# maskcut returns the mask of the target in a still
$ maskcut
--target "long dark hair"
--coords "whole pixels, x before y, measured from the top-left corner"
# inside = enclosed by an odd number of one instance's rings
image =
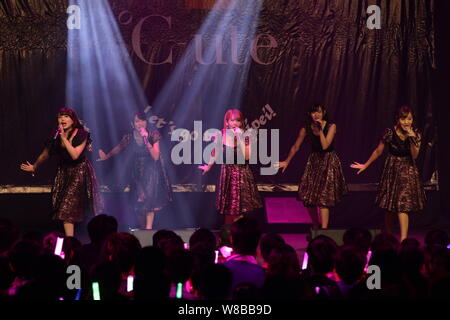
[[[76,113],[73,109],[64,107],[59,109],[57,117],[61,116],[62,115],[66,115],[70,117],[72,119],[73,123],[72,127],[71,132],[76,129],[83,130],[87,132],[87,139],[86,150],[90,152],[92,151],[92,140],[90,136],[89,129],[85,128],[85,127],[81,122],[78,117]],[[57,128],[59,128],[58,123],[57,124]],[[55,137],[53,140],[55,141]]]
[[[306,115],[305,124],[305,128],[307,131],[311,131],[312,120],[311,115],[314,112],[318,112],[316,111],[322,110],[323,114],[323,120],[325,120],[328,124],[328,113],[324,105],[319,103],[313,103],[308,109]]]
[[[137,118],[144,121],[148,121],[148,120],[146,116],[145,112],[141,111],[137,111],[137,113],[136,111],[133,117],[133,121],[134,119],[134,117],[139,117]]]
[[[59,109],[57,117],[62,116],[60,115],[65,115],[69,116],[72,120],[73,122],[72,129],[84,129],[84,128],[79,119],[76,113],[73,109],[64,107]]]
[[[151,115],[152,114],[148,114],[142,111],[138,111],[133,114],[133,117],[131,121],[134,130],[134,123],[135,117],[136,117],[141,120],[147,122],[146,127],[147,130],[149,130],[153,128],[152,124],[150,123],[149,119]]]

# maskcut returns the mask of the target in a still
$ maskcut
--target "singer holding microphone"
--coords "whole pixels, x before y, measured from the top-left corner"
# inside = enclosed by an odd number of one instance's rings
[[[138,112],[134,115],[133,124],[133,132],[125,134],[119,144],[106,154],[101,148],[99,151],[99,157],[96,161],[104,161],[117,154],[127,147],[132,147],[133,163],[131,173],[131,192],[133,199],[135,213],[140,228],[153,229],[154,213],[160,210],[172,200],[172,192],[165,166],[163,157],[160,151],[160,142],[161,136],[157,129],[149,126],[146,116],[144,112]]]
[[[83,221],[85,215],[85,211],[89,209],[93,215],[102,212],[103,203],[99,194],[94,170],[91,164],[86,157],[85,153],[91,142],[90,135],[84,128],[80,122],[74,110],[69,108],[61,108],[58,113],[57,122],[58,127],[53,137],[48,140],[43,150],[36,161],[32,164],[27,161],[27,164],[22,163],[20,167],[23,171],[30,172],[33,176],[36,174],[38,167],[50,157],[55,155],[59,157],[59,162],[57,171],[52,188],[52,197],[53,219],[62,221],[63,223],[66,236],[74,236],[74,227],[75,223]]]
[[[421,135],[418,129],[414,125],[414,117],[411,107],[405,105],[398,108],[396,115],[396,124],[391,128],[387,128],[380,140],[377,147],[365,163],[354,162],[351,167],[358,170],[356,174],[359,174],[367,169],[378,157],[382,155],[386,146],[388,153],[378,187],[375,203],[381,208],[385,210],[385,225],[387,233],[392,233],[395,220],[398,219],[400,230],[400,240],[402,241],[407,238],[408,234],[409,220],[409,213],[421,211],[425,206],[426,198],[423,186],[416,162],[421,146]]]
[[[298,136],[285,161],[280,162],[276,165],[284,172],[294,156],[298,151],[305,138],[309,139],[311,146],[311,152],[308,158],[307,163],[299,184],[297,200],[303,201],[305,207],[307,207],[315,230],[319,228],[318,213],[320,213],[321,225],[322,230],[328,228],[329,220],[329,208],[337,205],[341,200],[344,195],[348,193],[348,189],[344,177],[340,161],[334,150],[333,142],[336,132],[336,124],[329,122],[326,109],[323,105],[315,104],[309,108],[307,115],[307,122],[300,130]]]

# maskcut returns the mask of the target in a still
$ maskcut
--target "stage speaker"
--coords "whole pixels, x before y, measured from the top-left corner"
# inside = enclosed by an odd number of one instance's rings
[[[148,246],[152,246],[153,244],[153,236],[158,230],[133,229],[132,229],[131,228],[130,233],[133,234],[138,239],[142,247]],[[182,238],[183,242],[188,243],[191,236],[197,229],[193,228],[189,228],[185,229],[171,230],[173,231]],[[211,230],[216,237],[217,240],[219,232],[219,231],[215,230]]]
[[[347,229],[320,229],[318,230],[312,230],[310,231],[311,239],[313,239],[318,236],[320,235],[324,235],[329,237],[333,239],[337,244],[339,246],[343,245],[343,236]],[[378,234],[382,231],[379,229],[369,229],[370,232],[372,236],[372,239]]]

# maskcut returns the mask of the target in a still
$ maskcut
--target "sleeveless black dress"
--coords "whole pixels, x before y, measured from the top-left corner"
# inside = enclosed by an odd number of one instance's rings
[[[69,223],[74,223],[83,221],[86,212],[95,215],[101,213],[103,209],[103,202],[100,195],[94,170],[91,164],[86,157],[86,151],[90,142],[90,137],[88,132],[82,129],[78,129],[77,133],[72,141],[72,146],[76,147],[83,143],[87,139],[86,147],[80,156],[75,161],[71,158],[67,150],[61,146],[61,140],[59,136],[57,139],[49,139],[46,146],[51,156],[59,156],[60,160],[52,188],[52,197],[53,219],[63,221]]]
[[[132,155],[131,186],[131,190],[133,201],[139,205],[140,214],[144,215],[146,213],[160,210],[172,200],[172,191],[166,170],[164,158],[161,151],[158,161],[153,159],[144,143],[138,143],[131,133],[124,135],[120,143],[121,147],[127,147],[131,148]],[[161,140],[161,136],[156,128],[152,128],[148,130],[149,132],[148,141],[152,145]],[[138,136],[138,141],[141,142],[142,137]]]
[[[299,184],[297,200],[304,202],[305,207],[321,206],[319,207],[333,207],[337,205],[348,192],[348,189],[344,177],[340,161],[334,150],[333,143],[324,151],[320,142],[320,137],[313,134],[311,130],[307,128],[307,136],[311,144],[311,153],[308,158],[307,163]],[[323,130],[325,137],[331,125],[328,121]]]
[[[221,164],[220,175],[216,187],[216,200],[215,204],[216,208],[220,214],[231,215],[238,215],[245,212],[250,212],[263,207],[262,201],[255,182],[253,174],[248,163],[240,164],[237,161],[237,157],[238,147],[230,147],[223,143],[223,154],[226,158],[227,151],[233,154],[234,160],[233,164]]]
[[[415,143],[409,138],[403,140],[399,137],[394,128],[387,128],[382,138],[382,140],[387,148],[389,153],[385,161],[384,167],[378,187],[377,194],[375,202],[378,206],[391,212],[413,212],[422,210],[425,206],[426,198],[424,190],[415,160],[412,158],[410,150],[410,143]],[[419,139],[421,134],[417,134]]]

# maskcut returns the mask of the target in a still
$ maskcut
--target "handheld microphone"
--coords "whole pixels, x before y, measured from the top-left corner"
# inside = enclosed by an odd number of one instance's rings
[[[313,127],[318,130],[321,130],[322,129],[321,126],[320,122],[319,122],[315,120],[313,122]]]
[[[58,127],[54,135],[54,138],[52,139],[56,139],[58,136],[60,132],[60,131],[59,127]]]
[[[146,136],[142,136],[143,142],[144,145],[148,145],[149,142]],[[142,135],[143,130],[146,130],[142,128],[139,129],[139,130]]]

